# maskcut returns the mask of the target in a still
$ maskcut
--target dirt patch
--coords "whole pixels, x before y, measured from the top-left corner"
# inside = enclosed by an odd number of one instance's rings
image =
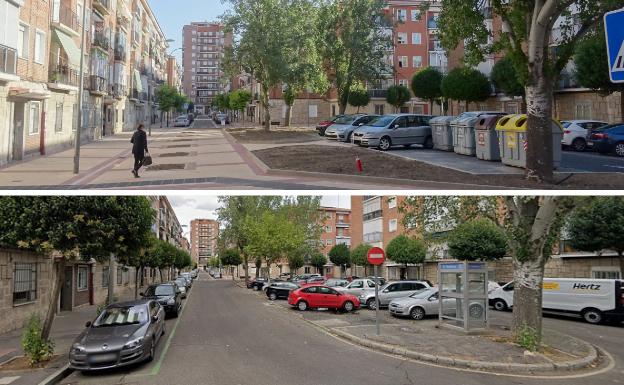
[[[183,170],[186,168],[186,164],[158,164],[160,165],[155,165],[147,167],[147,171],[164,171],[179,170]]]
[[[48,361],[44,362],[31,366],[28,357],[24,356],[17,357],[1,365],[0,366],[0,371],[17,371],[26,370],[41,369],[46,367],[57,359],[61,355],[55,355]]]
[[[227,132],[233,136],[238,142],[245,143],[275,143],[279,144],[298,143],[311,142],[321,140],[315,129],[308,128],[288,127],[283,127],[281,128],[272,128],[271,132],[267,132],[262,128],[240,128],[228,129]]]
[[[413,160],[400,158],[374,150],[356,147],[338,147],[315,145],[307,146],[286,146],[254,151],[253,153],[271,168],[298,171],[319,172],[350,175],[359,175],[439,182],[475,184],[485,186],[500,186],[512,188],[541,189],[591,190],[619,190],[624,189],[624,174],[613,173],[609,174],[557,174],[558,184],[550,185],[540,184],[525,180],[522,175],[475,175]],[[365,170],[358,174],[355,158],[361,158]]]

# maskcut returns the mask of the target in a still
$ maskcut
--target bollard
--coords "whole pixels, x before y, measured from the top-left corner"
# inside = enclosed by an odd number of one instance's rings
[[[358,157],[356,157],[356,166],[358,170],[360,173],[363,172],[363,165],[361,159]]]

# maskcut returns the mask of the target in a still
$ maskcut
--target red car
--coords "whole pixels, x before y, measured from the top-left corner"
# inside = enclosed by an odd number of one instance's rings
[[[360,303],[357,297],[349,294],[339,292],[326,286],[318,285],[310,285],[290,292],[288,299],[288,303],[292,306],[297,307],[300,311],[304,311],[310,308],[325,308],[341,310],[350,312],[360,307]]]

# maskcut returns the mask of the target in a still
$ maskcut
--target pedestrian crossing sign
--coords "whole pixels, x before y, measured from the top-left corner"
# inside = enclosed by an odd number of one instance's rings
[[[613,83],[624,83],[624,9],[619,10],[606,13],[604,17],[605,30],[607,45],[608,56],[609,60],[610,78]]]

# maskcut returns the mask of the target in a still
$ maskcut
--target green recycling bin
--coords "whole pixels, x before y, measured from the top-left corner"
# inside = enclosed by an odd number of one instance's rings
[[[504,117],[497,123],[496,130],[498,132],[501,161],[505,164],[511,166],[526,168],[526,150],[528,145],[526,132],[528,119],[526,115],[509,115]],[[561,142],[563,139],[563,129],[560,123],[556,120],[552,120],[553,160],[553,168],[556,169],[560,167],[562,156],[562,149]]]
[[[457,118],[450,116],[440,116],[431,119],[430,124],[432,132],[434,147],[435,149],[445,151],[453,152],[453,137],[452,133],[451,122]]]

